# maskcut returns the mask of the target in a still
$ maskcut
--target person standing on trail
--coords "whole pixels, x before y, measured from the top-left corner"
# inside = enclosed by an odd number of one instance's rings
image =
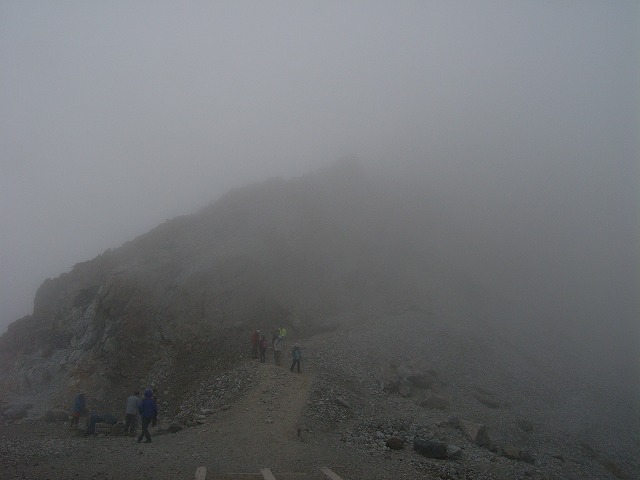
[[[296,366],[297,364],[297,372],[300,373],[300,367],[301,357],[302,357],[300,345],[296,343],[293,348],[292,353],[292,364],[290,370],[292,373],[295,365]]]
[[[127,398],[126,405],[126,414],[125,427],[124,431],[125,435],[129,434],[134,436],[137,423],[138,409],[140,401],[139,392],[135,391],[132,395]]]
[[[144,443],[151,443],[151,437],[148,429],[150,424],[155,422],[157,418],[157,405],[151,389],[146,389],[144,393],[144,398],[140,403],[138,409],[142,419],[142,431],[137,440],[138,444],[141,442],[143,437],[147,437]]]
[[[283,340],[281,336],[277,336],[276,340],[274,342],[274,357],[276,365],[280,365],[281,363],[281,355],[283,347]]]
[[[259,330],[256,329],[252,334],[250,338],[250,339],[252,346],[252,357],[254,358],[258,358],[258,345],[260,338],[260,334]]]
[[[260,339],[259,345],[260,353],[260,363],[265,363],[266,361],[266,351],[268,346],[268,342],[265,335],[263,334]]]
[[[80,392],[75,398],[72,406],[71,413],[71,418],[70,429],[77,429],[80,417],[82,415],[86,414],[87,412],[85,392]]]

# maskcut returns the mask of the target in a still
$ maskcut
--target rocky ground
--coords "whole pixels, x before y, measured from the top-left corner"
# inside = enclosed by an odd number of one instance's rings
[[[289,372],[288,358],[278,367],[270,356],[264,365],[239,350],[229,349],[222,363],[216,355],[200,357],[194,355],[182,366],[159,363],[154,380],[162,413],[151,444],[140,444],[124,434],[102,434],[87,437],[58,421],[48,422],[30,417],[4,421],[0,427],[0,477],[4,479],[54,479],[77,478],[106,479],[150,478],[157,479],[193,478],[198,466],[207,467],[207,478],[260,478],[239,473],[256,473],[268,466],[278,479],[323,479],[320,468],[326,466],[345,479],[625,479],[638,478],[637,449],[637,433],[617,431],[613,421],[609,430],[601,426],[602,413],[586,394],[549,376],[546,366],[515,359],[506,349],[498,355],[491,347],[491,338],[469,342],[459,329],[415,322],[414,315],[399,317],[390,331],[388,323],[367,319],[366,328],[351,320],[348,327],[336,325],[312,336],[290,335],[286,344],[303,343],[302,373]],[[182,372],[184,397],[178,398],[166,385],[176,385],[175,371]],[[428,457],[414,450],[414,444],[435,446]]]

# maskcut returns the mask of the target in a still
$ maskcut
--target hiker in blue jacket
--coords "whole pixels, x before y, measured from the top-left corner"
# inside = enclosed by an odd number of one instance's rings
[[[150,424],[155,424],[157,417],[157,405],[151,389],[146,389],[144,393],[144,397],[140,403],[138,409],[140,413],[142,421],[142,431],[137,440],[139,444],[144,436],[146,439],[144,443],[151,443],[151,437],[148,429]]]
[[[300,345],[296,343],[293,348],[292,353],[292,361],[293,359],[291,366],[290,371],[293,372],[295,366],[297,365],[297,372],[300,373],[300,364],[302,353],[301,355],[301,350]]]
[[[73,429],[77,429],[79,421],[81,415],[87,414],[86,400],[85,396],[85,392],[80,392],[76,397],[72,406],[71,413],[72,418],[70,426]]]

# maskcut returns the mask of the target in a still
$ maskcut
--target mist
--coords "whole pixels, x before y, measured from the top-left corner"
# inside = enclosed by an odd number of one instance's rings
[[[576,362],[605,359],[609,373],[612,365],[637,369],[638,323],[638,222],[639,8],[636,2],[601,3],[501,2],[306,3],[290,2],[112,2],[102,5],[79,2],[5,2],[0,3],[0,258],[0,329],[31,311],[33,298],[41,282],[143,233],[170,217],[193,212],[231,189],[274,176],[296,177],[345,156],[353,156],[401,189],[414,189],[424,194],[425,228],[436,225],[429,255],[438,257],[437,268],[454,276],[483,307],[477,316],[520,336],[534,348],[552,341],[581,353]]]

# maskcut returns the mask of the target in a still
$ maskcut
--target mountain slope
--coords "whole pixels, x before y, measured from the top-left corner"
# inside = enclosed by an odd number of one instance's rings
[[[332,321],[334,316],[409,308],[427,308],[430,301],[423,276],[418,276],[422,260],[413,258],[414,224],[405,220],[407,204],[403,199],[390,200],[390,194],[355,162],[346,162],[304,177],[286,181],[277,179],[233,191],[195,214],[172,219],[132,241],[76,266],[69,272],[44,282],[35,297],[33,314],[14,323],[0,339],[0,355],[4,366],[2,380],[9,394],[53,393],[65,397],[78,388],[111,390],[135,378],[144,378],[166,347],[239,329],[259,327],[270,330],[281,323],[295,329],[312,330]]]
[[[635,420],[627,398],[618,398],[567,369],[564,361],[573,353],[553,350],[545,339],[528,350],[507,324],[495,321],[492,300],[503,297],[484,268],[494,260],[458,227],[459,217],[448,219],[437,200],[421,188],[408,188],[366,171],[356,162],[347,162],[292,180],[275,179],[233,191],[195,214],[171,219],[147,233],[43,283],[36,296],[33,314],[15,322],[0,339],[0,408],[29,406],[31,419],[54,407],[66,409],[77,390],[88,390],[92,410],[118,413],[131,389],[152,386],[160,398],[164,417],[193,427],[203,411],[230,418],[225,424],[229,434],[244,415],[224,409],[230,404],[255,405],[255,395],[273,403],[264,380],[247,360],[249,331],[258,328],[270,335],[279,326],[287,327],[289,342],[305,342],[305,360],[313,372],[295,406],[296,417],[309,392],[304,420],[311,431],[324,431],[328,439],[379,451],[378,427],[401,415],[402,435],[437,435],[466,441],[446,421],[452,415],[487,423],[500,443],[517,442],[542,458],[541,478],[551,471],[560,478],[581,478],[580,461],[588,462],[587,472],[602,472],[602,459],[631,464],[637,435],[616,433]],[[470,462],[488,462],[493,452],[468,444],[467,472]],[[419,379],[430,384],[411,391],[406,372],[419,367]],[[272,369],[268,378],[281,385],[280,397],[292,383]],[[554,455],[578,457],[568,470],[554,461]],[[526,435],[517,426],[521,420],[537,429]],[[581,442],[590,449],[592,458],[584,460]],[[283,418],[286,405],[272,405]],[[603,404],[615,411],[616,416],[604,414]]]

